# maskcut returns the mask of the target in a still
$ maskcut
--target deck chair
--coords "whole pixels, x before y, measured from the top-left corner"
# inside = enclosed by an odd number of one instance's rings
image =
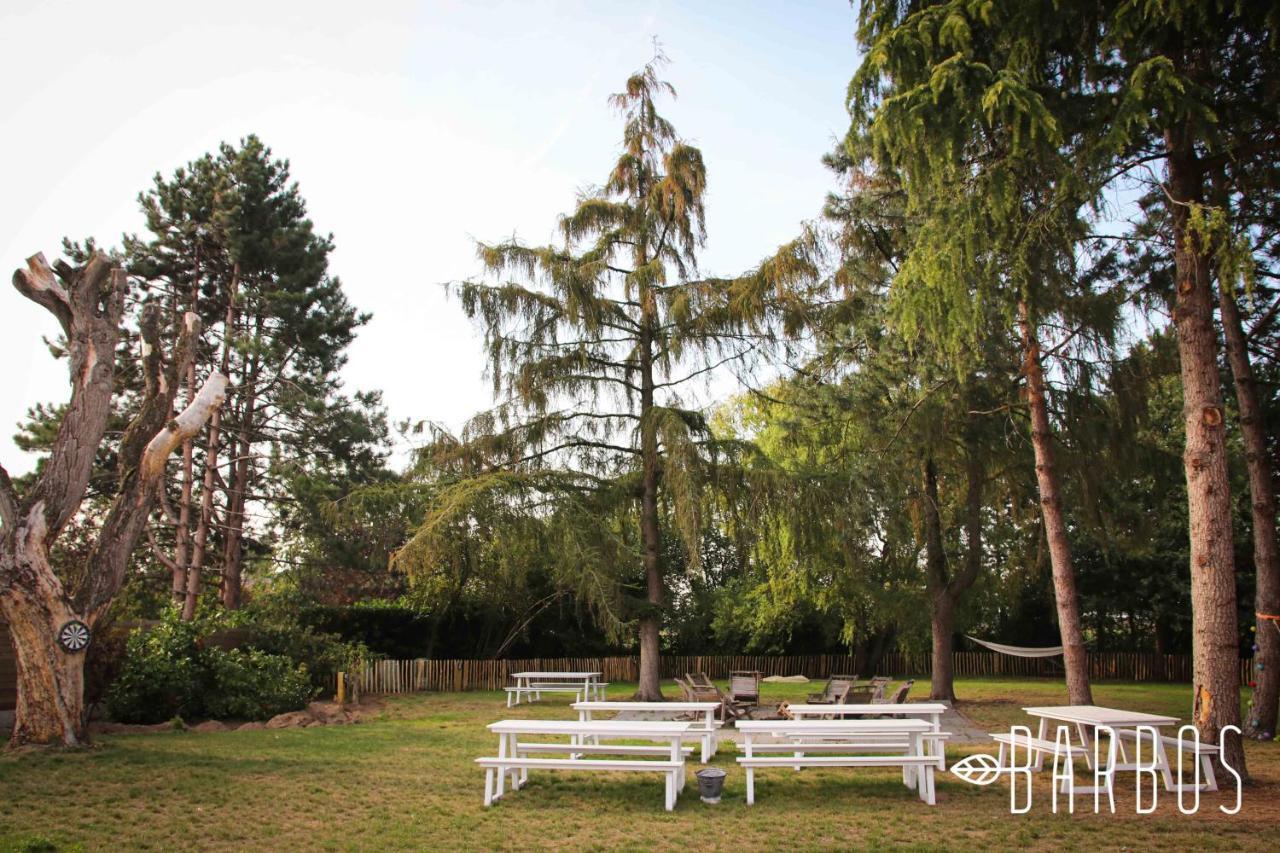
[[[857,677],[831,675],[827,681],[822,692],[809,694],[806,701],[810,704],[845,704],[848,700],[848,694],[852,689]]]
[[[746,707],[743,703],[735,702],[715,685],[704,673],[687,673],[684,683],[677,680],[686,691],[686,695],[690,701],[711,702],[720,702],[719,718],[723,723],[730,719],[738,719],[747,716]]]
[[[899,687],[892,695],[886,704],[901,704],[905,703],[907,695],[914,684],[914,680],[908,680]]]
[[[888,677],[876,677],[870,678],[869,689],[871,693],[870,702],[876,704],[884,703],[884,691],[887,685],[891,683],[892,679]]]

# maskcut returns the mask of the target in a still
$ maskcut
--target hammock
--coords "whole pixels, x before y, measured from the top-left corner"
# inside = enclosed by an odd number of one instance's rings
[[[999,653],[1016,657],[1033,658],[1052,657],[1063,654],[1063,647],[1020,647],[1001,644],[982,640],[969,635],[964,635],[970,640],[980,645]]]

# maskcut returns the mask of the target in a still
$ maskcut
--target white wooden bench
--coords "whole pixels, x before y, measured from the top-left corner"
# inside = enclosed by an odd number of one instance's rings
[[[754,803],[755,771],[762,768],[789,767],[799,770],[808,767],[901,767],[904,784],[915,789],[922,800],[931,805],[935,804],[935,771],[943,766],[942,749],[948,733],[934,731],[932,723],[917,719],[878,719],[874,720],[830,720],[738,721],[737,727],[744,737],[741,747],[746,754],[736,759],[747,774],[747,804]],[[873,755],[812,755],[808,752],[847,753],[872,750]],[[781,739],[777,742],[760,743],[754,739],[761,734]],[[756,751],[784,753],[788,755],[757,755]]]
[[[507,707],[511,707],[515,704],[520,704],[521,698],[525,697],[526,701],[535,701],[541,698],[541,692],[554,693],[570,693],[575,695],[575,701],[582,701],[582,695],[584,691],[583,685],[566,685],[544,684],[543,685],[511,686],[504,688],[507,694]]]
[[[502,796],[503,779],[509,772],[518,771],[512,780],[513,789],[521,787],[527,779],[527,771],[531,769],[546,770],[629,772],[656,772],[664,774],[664,808],[668,811],[674,810],[678,789],[678,784],[683,771],[683,762],[554,758],[532,758],[525,755],[499,758],[479,758],[475,760],[486,771],[484,802],[486,808]]]
[[[664,773],[665,785],[664,807],[673,810],[676,798],[685,785],[685,757],[692,750],[683,743],[691,734],[700,735],[689,722],[644,721],[504,720],[488,725],[489,730],[499,735],[498,756],[476,759],[485,770],[485,806],[504,795],[508,775],[514,790],[524,785],[530,769],[641,772]],[[569,742],[520,742],[520,735],[540,737],[567,737]],[[663,745],[601,744],[601,740],[657,741]],[[605,759],[581,757],[589,755],[617,755],[634,757]],[[568,753],[563,757],[540,757],[529,753]]]
[[[702,745],[701,762],[707,764],[717,748],[717,729],[724,724],[714,718],[720,702],[650,702],[628,701],[582,701],[574,703],[573,708],[579,712],[579,719],[585,722],[592,721],[594,713],[609,712],[628,712],[657,713],[665,716],[674,713],[697,715],[689,735],[699,737]]]
[[[607,684],[599,680],[602,673],[594,671],[581,671],[577,672],[565,671],[524,671],[509,674],[516,684],[506,688],[508,705],[519,704],[522,697],[526,697],[531,701],[537,701],[543,692],[556,693],[577,693],[579,702],[585,699],[603,699]]]
[[[746,772],[747,805],[753,804],[755,799],[754,774],[757,769],[780,767],[894,767],[913,768],[916,789],[921,799],[929,805],[936,805],[934,772],[937,765],[937,757],[930,755],[899,754],[895,755],[787,756],[744,756],[736,759]]]
[[[1220,747],[1215,744],[1201,742],[1199,746],[1199,758],[1204,781],[1198,788],[1203,791],[1218,791],[1212,757],[1220,754]],[[1165,749],[1156,751],[1157,768],[1163,772],[1166,777],[1166,789],[1177,790],[1179,786],[1173,777],[1174,769]],[[1194,752],[1195,741],[1180,741],[1177,736],[1159,735],[1162,745],[1177,751],[1181,742],[1184,752]],[[1121,754],[1126,764],[1128,760],[1124,745],[1125,741],[1136,741],[1138,734],[1136,729],[1120,729],[1115,732],[1120,741]],[[1180,786],[1185,790],[1193,790],[1197,787],[1193,783]],[[1144,743],[1151,744],[1151,739],[1148,734],[1143,736]]]

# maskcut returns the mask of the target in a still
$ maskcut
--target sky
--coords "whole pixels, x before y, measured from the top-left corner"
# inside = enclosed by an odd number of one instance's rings
[[[845,0],[646,2],[394,2],[129,2],[104,3],[6,0],[0,8],[0,189],[0,264],[5,277],[38,250],[53,261],[65,236],[119,246],[121,234],[143,230],[137,199],[156,173],[167,174],[220,144],[254,133],[290,164],[318,231],[334,237],[331,266],[355,306],[374,315],[351,348],[343,378],[348,390],[380,389],[392,419],[431,419],[455,428],[492,402],[478,332],[442,285],[479,274],[474,242],[515,236],[532,243],[551,241],[558,215],[572,208],[577,190],[603,182],[619,150],[621,127],[605,101],[652,55],[655,37],[671,61],[664,72],[680,96],[664,110],[682,136],[702,149],[708,172],[706,274],[727,275],[748,270],[817,215],[833,179],[819,161],[848,127],[843,95],[855,67],[855,12]],[[6,285],[0,290],[0,461],[15,475],[35,465],[9,438],[29,406],[68,397],[65,363],[53,361],[40,340],[58,333],[51,316]]]

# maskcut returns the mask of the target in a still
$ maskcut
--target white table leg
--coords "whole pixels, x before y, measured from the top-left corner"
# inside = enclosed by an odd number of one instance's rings
[[[1032,769],[1038,772],[1043,769],[1044,751],[1033,751],[1034,759],[1032,763]],[[1047,740],[1048,726],[1048,719],[1045,717],[1041,717],[1038,729],[1037,739],[1042,740]],[[1011,748],[1010,755],[1010,760],[1011,766],[1016,759],[1016,752]]]
[[[497,776],[496,791],[493,798],[501,798],[505,790],[505,783],[508,770],[506,767],[499,767]],[[498,758],[503,759],[511,756],[508,745],[508,737],[505,733],[500,735],[498,751]]]
[[[484,806],[487,807],[491,806],[493,799],[494,778],[495,768],[486,768],[484,798]],[[503,772],[501,769],[499,772]]]
[[[746,801],[748,805],[754,804],[755,799],[754,776],[755,767],[746,767]]]

